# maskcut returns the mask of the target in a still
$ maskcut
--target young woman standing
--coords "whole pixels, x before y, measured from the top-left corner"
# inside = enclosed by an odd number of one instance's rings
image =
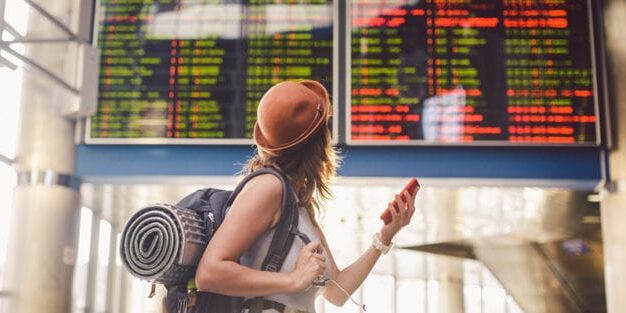
[[[281,82],[268,90],[259,102],[254,136],[258,152],[247,163],[244,171],[249,172],[265,167],[273,167],[285,176],[296,195],[300,208],[299,231],[307,235],[312,241],[308,244],[296,239],[279,272],[260,271],[260,265],[267,251],[275,227],[279,221],[283,188],[279,179],[271,174],[257,176],[249,181],[234,201],[226,218],[207,246],[196,273],[196,283],[199,290],[248,298],[263,296],[268,305],[264,312],[315,312],[314,304],[316,296],[320,294],[328,301],[338,306],[343,305],[349,297],[364,281],[381,255],[387,252],[396,233],[411,221],[414,211],[414,194],[405,193],[403,202],[401,195],[396,195],[397,209],[390,201],[388,208],[392,214],[392,220],[374,235],[371,247],[349,266],[343,269],[338,269],[328,245],[335,238],[325,238],[316,218],[327,200],[332,197],[330,182],[336,172],[338,157],[331,143],[331,134],[326,124],[330,117],[331,107],[328,93],[320,82],[307,80]],[[325,287],[311,285],[321,277],[329,280]]]

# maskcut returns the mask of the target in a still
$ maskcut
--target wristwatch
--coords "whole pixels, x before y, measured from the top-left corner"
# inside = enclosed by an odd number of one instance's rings
[[[391,248],[393,247],[393,243],[392,241],[389,245],[385,245],[381,240],[380,237],[380,233],[376,233],[373,235],[372,242],[372,247],[379,251],[383,254],[387,254]]]

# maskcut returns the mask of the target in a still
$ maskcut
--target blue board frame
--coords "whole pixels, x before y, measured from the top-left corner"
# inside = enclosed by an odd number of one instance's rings
[[[504,179],[557,180],[591,180],[599,182],[603,179],[603,150],[597,147],[589,148],[555,148],[551,149],[522,147],[474,147],[470,149],[466,147],[366,147],[344,146],[339,148],[344,159],[338,175],[350,177],[406,177],[413,176],[435,178],[481,178]],[[248,158],[253,155],[254,149],[250,146],[171,146],[157,145],[153,146],[105,145],[79,145],[76,173],[80,177],[161,176],[228,176],[236,174]]]

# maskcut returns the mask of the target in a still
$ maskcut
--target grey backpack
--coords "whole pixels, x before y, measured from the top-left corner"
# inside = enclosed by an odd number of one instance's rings
[[[298,204],[292,189],[283,175],[275,169],[268,167],[255,171],[244,178],[233,191],[229,191],[210,188],[198,190],[185,197],[175,205],[159,204],[145,208],[133,215],[124,228],[120,245],[122,260],[127,269],[135,276],[141,279],[165,285],[168,293],[163,302],[168,313],[239,313],[242,309],[243,298],[195,290],[194,278],[197,265],[207,244],[223,222],[227,212],[236,197],[250,179],[263,174],[271,174],[279,178],[283,187],[283,192],[280,219],[278,223],[267,254],[264,259],[261,270],[279,272],[297,234],[298,218]],[[256,297],[249,301],[249,313],[262,312],[264,302],[262,297]]]

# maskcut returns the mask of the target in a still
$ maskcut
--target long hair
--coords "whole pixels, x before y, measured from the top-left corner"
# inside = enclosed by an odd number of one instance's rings
[[[286,176],[297,195],[301,207],[305,208],[312,221],[316,224],[316,217],[322,213],[325,202],[333,198],[332,191],[330,185],[331,181],[336,174],[336,170],[340,162],[340,158],[336,150],[331,143],[331,134],[329,128],[324,126],[307,142],[295,150],[277,154],[271,154],[259,148],[254,156],[247,161],[243,171],[245,175],[262,167],[275,166]]]

